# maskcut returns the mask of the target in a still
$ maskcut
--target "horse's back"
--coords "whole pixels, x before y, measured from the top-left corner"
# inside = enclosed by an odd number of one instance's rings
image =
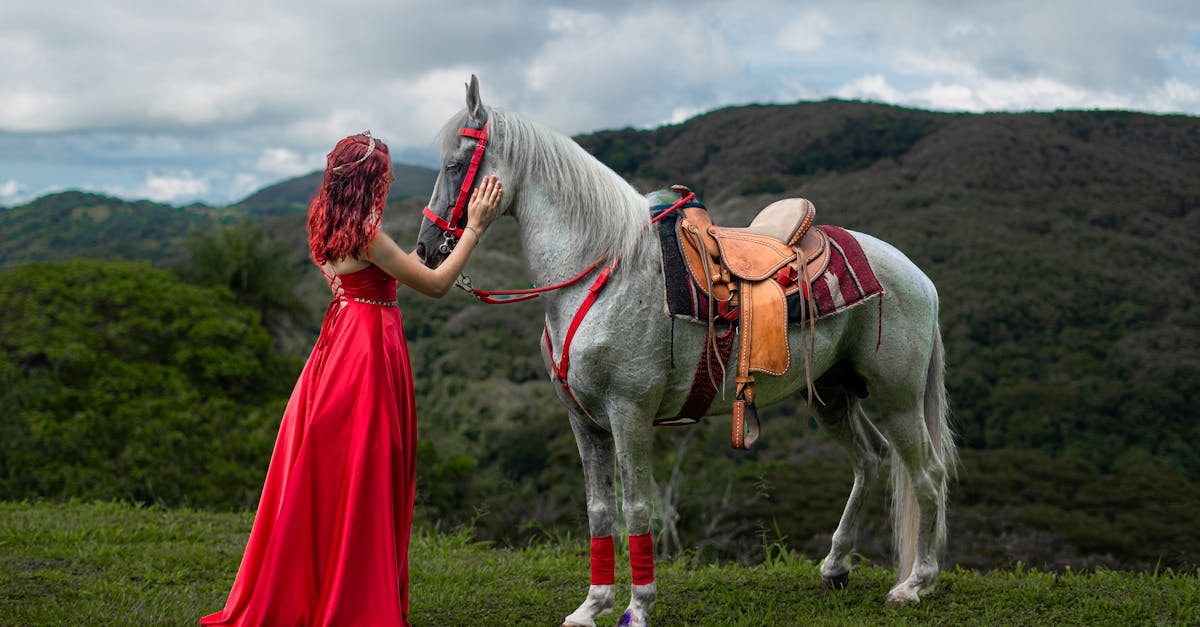
[[[882,393],[904,397],[923,394],[925,377],[938,332],[939,297],[934,283],[907,255],[891,244],[869,234],[851,232],[859,243],[884,291],[875,300],[850,310],[844,354],[874,396]]]
[[[859,243],[867,257],[874,272],[884,286],[885,291],[894,291],[902,293],[908,298],[916,301],[930,303],[936,309],[938,298],[936,288],[931,280],[908,256],[893,245],[870,234],[848,230]]]

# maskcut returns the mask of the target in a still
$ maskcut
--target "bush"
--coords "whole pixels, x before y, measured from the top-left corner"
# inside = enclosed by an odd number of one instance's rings
[[[227,508],[245,508],[257,501],[290,374],[297,364],[276,358],[256,312],[236,305],[229,290],[184,285],[175,275],[143,263],[78,261],[21,266],[0,275],[0,307],[8,314],[0,319],[0,381],[5,382],[0,432],[0,498],[121,498],[134,501]]]

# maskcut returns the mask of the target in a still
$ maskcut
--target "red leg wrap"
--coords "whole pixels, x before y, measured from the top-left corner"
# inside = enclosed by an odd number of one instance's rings
[[[591,585],[613,585],[615,581],[615,573],[614,542],[612,536],[598,538],[592,537],[590,558],[591,572]]]
[[[632,583],[636,585],[642,585],[653,583],[655,579],[654,572],[654,562],[653,541],[650,533],[629,536],[629,556],[632,574]]]

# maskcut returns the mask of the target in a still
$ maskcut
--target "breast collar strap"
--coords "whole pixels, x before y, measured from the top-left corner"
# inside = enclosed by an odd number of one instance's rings
[[[548,327],[544,325],[543,334],[549,362],[556,382],[560,384],[567,395],[583,413],[587,414],[570,388],[568,381],[569,361],[569,353],[573,338],[589,311],[618,265],[619,257],[601,270],[595,281],[588,289],[588,295],[575,314],[564,338],[561,354],[561,360],[556,361]],[[470,283],[469,277],[460,277],[466,280],[459,284],[460,287],[480,300],[489,304],[507,304],[537,298],[541,293],[561,289],[580,281],[593,272],[606,258],[602,257],[578,275],[559,284],[537,288],[517,290],[491,291],[475,289]],[[647,223],[647,227],[656,223],[668,214],[675,211],[695,199],[695,194],[689,191],[665,211]],[[477,148],[477,155],[481,154],[481,150]],[[485,124],[484,135],[488,131]],[[432,213],[426,208],[427,215]],[[473,129],[464,129],[464,133]]]
[[[617,265],[618,259],[609,266],[602,269],[593,283],[588,289],[588,294],[573,318],[563,341],[560,360],[556,362],[548,326],[544,326],[543,335],[545,341],[548,359],[556,381],[560,384],[568,396],[586,415],[586,412],[570,388],[567,377],[569,366],[569,351],[574,336],[587,314],[611,276]]]

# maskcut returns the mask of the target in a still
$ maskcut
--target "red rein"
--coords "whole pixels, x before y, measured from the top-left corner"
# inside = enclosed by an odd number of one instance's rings
[[[602,257],[574,277],[554,285],[537,288],[492,291],[473,288],[466,290],[480,301],[489,304],[506,304],[531,300],[538,297],[542,293],[557,290],[574,284],[582,280],[597,268],[606,258]],[[696,198],[694,193],[690,193],[677,201],[669,208],[650,220],[649,224],[655,224],[669,214]],[[438,226],[447,222],[434,214],[431,218]],[[618,259],[606,270],[611,274],[616,268]],[[497,296],[517,296],[517,298],[493,298]],[[432,214],[431,210],[426,206],[426,216]],[[602,287],[604,281],[597,281]],[[473,129],[464,129],[464,133],[468,131]]]

